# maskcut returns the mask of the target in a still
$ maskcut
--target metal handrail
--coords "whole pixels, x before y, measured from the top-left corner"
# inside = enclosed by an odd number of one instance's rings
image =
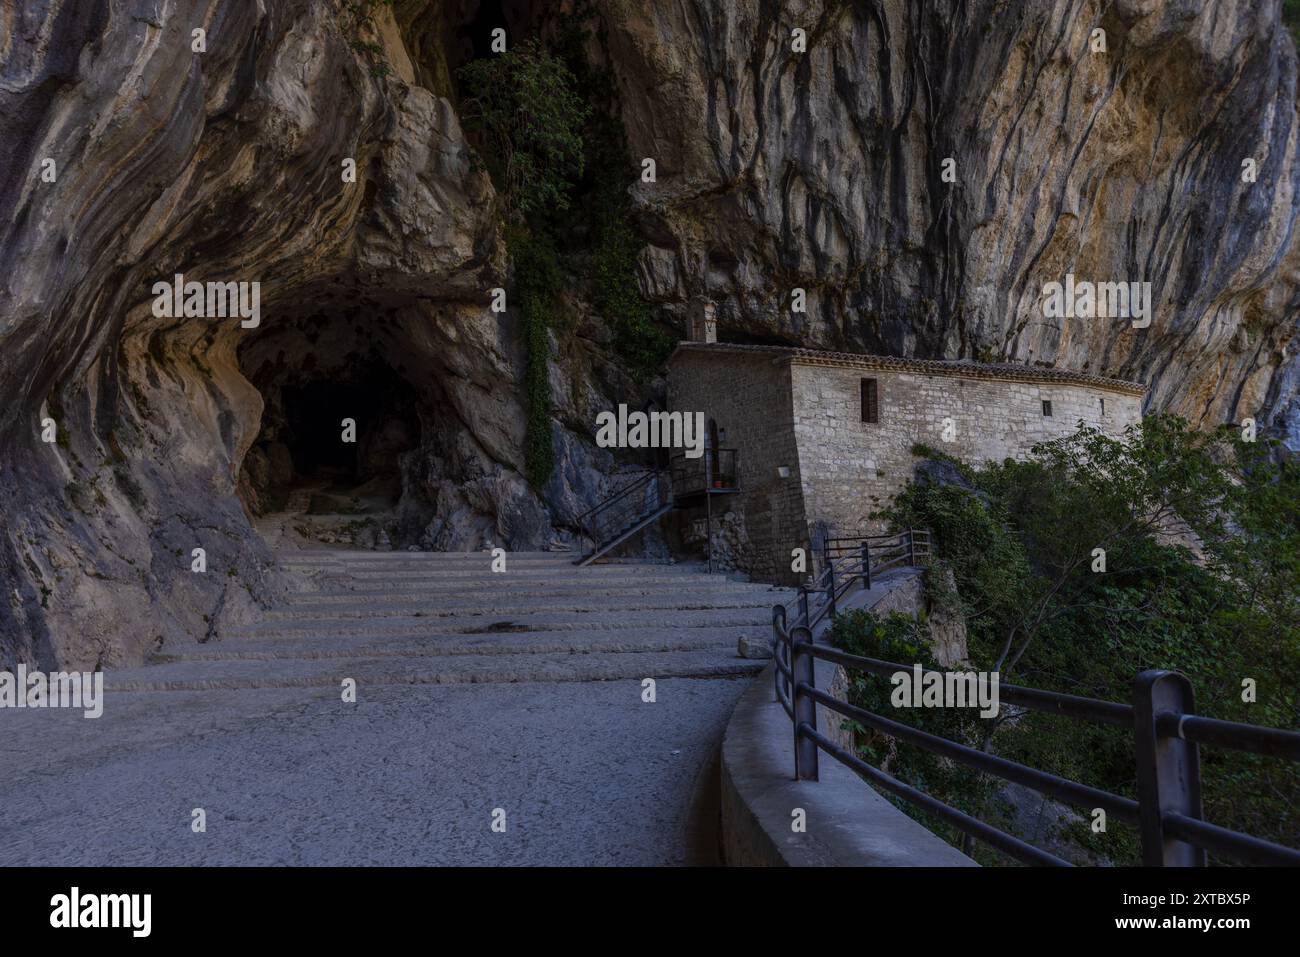
[[[642,488],[652,480],[660,475],[661,470],[645,470],[645,472],[621,487],[615,492],[579,515],[575,522],[581,527],[586,528],[591,517],[600,512],[607,509],[618,502],[631,492],[637,489]]]
[[[913,566],[926,564],[930,557],[930,532],[923,529],[909,529],[897,533],[849,538],[828,538],[823,541],[823,568],[799,589],[801,607],[809,605],[811,596],[822,596],[815,609],[804,618],[809,627],[814,627],[827,616],[836,614],[839,600],[857,581],[870,588],[873,574],[904,564]]]
[[[739,450],[732,448],[707,448],[700,457],[692,458],[681,452],[670,457],[668,469],[674,493],[683,497],[711,490],[733,490],[739,488]]]
[[[1035,711],[1131,728],[1134,722],[1134,708],[1130,705],[1087,698],[1068,694],[999,683],[999,699]],[[853,655],[832,647],[817,645],[814,652],[816,657],[843,666],[887,678],[901,671],[911,671],[913,666]],[[923,674],[945,674],[938,669],[923,669]]]
[[[847,766],[880,787],[942,818],[961,830],[1019,860],[1046,866],[1070,866],[1068,862],[987,824],[934,798],[930,795],[905,783],[841,749],[813,728],[806,734],[817,746],[831,754]]]
[[[664,470],[650,469],[579,516],[576,521],[578,525],[595,544],[601,545],[613,535],[617,535],[627,523],[646,513],[646,509],[640,507],[642,499],[651,485],[656,485],[659,505],[672,502],[672,490],[669,483],[663,482]],[[614,522],[612,528],[602,528],[610,515],[618,516],[619,520]],[[637,508],[628,510],[629,503],[637,504]]]
[[[784,605],[773,606],[775,693],[793,724],[796,779],[818,780],[817,753],[825,752],[872,783],[937,816],[961,831],[1024,863],[1060,866],[1068,862],[948,805],[845,751],[817,730],[817,705],[899,740],[996,777],[1025,786],[1087,810],[1102,809],[1109,816],[1139,828],[1144,863],[1154,866],[1204,866],[1206,851],[1245,863],[1300,866],[1300,851],[1202,820],[1198,748],[1200,743],[1300,761],[1300,733],[1214,719],[1192,713],[1193,702],[1190,681],[1178,672],[1149,670],[1135,677],[1133,705],[999,683],[999,699],[1026,709],[1090,722],[1132,729],[1139,771],[1137,801],[1045,772],[930,733],[842,701],[815,687],[815,659],[881,677],[912,671],[911,666],[851,654],[813,642],[812,628],[835,607],[835,564],[830,561],[815,583],[827,580],[827,599],[810,614],[807,589],[802,589],[794,619]],[[923,673],[947,674],[938,669],[923,669]]]
[[[1011,761],[921,730],[838,700],[825,692],[812,687],[800,689],[829,709],[889,736],[1005,780],[1023,785],[1085,809],[1102,808],[1111,816],[1131,824],[1138,824],[1139,810],[1136,801]],[[816,656],[817,649],[815,645],[811,652]]]

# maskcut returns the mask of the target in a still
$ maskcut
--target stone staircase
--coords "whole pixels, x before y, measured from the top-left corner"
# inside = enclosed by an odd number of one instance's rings
[[[143,667],[107,672],[106,687],[120,691],[146,691],[339,686],[346,677],[365,685],[602,681],[651,677],[729,677],[756,672],[763,663],[737,657],[738,638],[770,638],[771,606],[790,599],[790,591],[704,574],[702,566],[625,563],[575,568],[565,553],[508,553],[505,572],[493,572],[491,553],[378,552],[287,549],[279,553],[281,567],[291,575],[292,590],[258,622],[214,642],[166,652]]]
[[[14,819],[0,844],[0,864],[120,865],[641,865],[717,863],[717,750],[731,708],[763,663],[736,657],[738,637],[770,638],[771,604],[789,600],[789,593],[703,573],[698,566],[631,563],[575,568],[567,553],[509,554],[505,573],[493,573],[489,555],[346,551],[304,547],[289,534],[276,552],[294,587],[254,624],[213,642],[174,647],[144,667],[105,671],[104,714],[91,722],[72,709],[10,711],[0,741],[0,804]],[[509,810],[509,830],[498,834],[489,826],[495,808]],[[207,833],[190,830],[192,809],[207,812]],[[341,682],[356,679],[356,701],[342,700]],[[644,699],[642,680],[657,678],[655,701]]]

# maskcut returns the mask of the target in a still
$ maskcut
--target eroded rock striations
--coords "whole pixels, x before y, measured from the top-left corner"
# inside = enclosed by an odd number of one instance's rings
[[[0,567],[5,586],[0,657],[85,668],[134,660],[166,640],[210,638],[275,589],[268,550],[253,532],[237,491],[268,400],[252,383],[269,363],[285,365],[283,382],[354,372],[373,358],[401,371],[430,423],[428,444],[408,452],[407,481],[429,486],[426,538],[437,548],[476,547],[488,538],[513,547],[540,547],[552,533],[545,507],[523,482],[519,346],[511,321],[486,310],[487,290],[506,279],[491,183],[471,153],[449,100],[417,85],[391,20],[378,31],[394,74],[380,77],[346,35],[334,5],[312,0],[94,4],[55,1],[4,5],[0,21],[0,137],[3,141],[2,347],[4,539]],[[154,318],[151,285],[179,273],[191,281],[260,281],[262,325],[252,331],[231,320]],[[58,442],[40,442],[40,422],[57,421]],[[206,573],[190,571],[195,547],[206,549]],[[193,52],[191,30],[206,29],[206,53]],[[356,159],[357,183],[343,182],[343,159]],[[45,158],[54,160],[54,182],[40,179]]]
[[[1296,54],[1271,0],[1025,0],[995,3],[811,0],[802,3],[607,0],[607,64],[618,77],[631,153],[657,161],[658,183],[635,186],[651,243],[641,256],[645,284],[663,302],[706,294],[718,302],[719,325],[793,343],[931,358],[1007,360],[1060,366],[1148,383],[1153,407],[1176,410],[1206,427],[1255,415],[1300,447],[1300,356],[1297,352]],[[1041,289],[1069,273],[1093,281],[1150,281],[1157,310],[1148,329],[1116,321],[1044,319]],[[791,313],[790,289],[808,290],[808,316]],[[792,51],[793,29],[806,30],[807,53]],[[1092,52],[1093,30],[1104,29],[1105,52]],[[1257,181],[1242,182],[1246,158],[1255,162]],[[956,181],[943,181],[943,160],[951,158]]]
[[[339,4],[317,0],[0,0],[0,490],[4,519],[0,550],[0,661],[83,668],[137,661],[161,643],[213,639],[281,587],[250,517],[271,507],[296,464],[289,445],[296,414],[322,381],[373,399],[374,430],[360,454],[399,465],[369,479],[397,495],[397,548],[546,547],[606,490],[613,459],[589,441],[595,411],[630,397],[606,330],[574,290],[577,319],[551,340],[556,471],[539,495],[524,480],[524,356],[517,315],[488,310],[489,289],[511,284],[494,191],[457,118],[453,67],[475,52],[466,32],[492,22],[543,32],[569,4],[399,1],[356,41]],[[1150,406],[1178,410],[1206,427],[1252,415],[1300,449],[1300,359],[1296,354],[1296,55],[1272,0],[960,3],[598,0],[589,55],[614,73],[628,140],[629,183],[643,156],[657,160],[657,182],[631,186],[645,245],[640,257],[642,291],[678,329],[692,296],[714,298],[724,333],[762,340],[925,357],[997,359],[1057,365],[1150,383]],[[1098,281],[1151,281],[1157,309],[1147,330],[1110,320],[1045,320],[1040,289],[1068,273]],[[188,280],[261,283],[261,323],[154,316],[152,286],[179,273]],[[791,288],[808,290],[808,314],[790,312]],[[1106,30],[1106,53],[1089,52],[1094,28]],[[205,549],[207,572],[191,572],[194,548]],[[807,52],[791,49],[794,28],[807,31]],[[1256,161],[1257,181],[1242,182],[1243,159]],[[57,442],[40,440],[44,419],[56,422]],[[943,159],[955,159],[955,182],[941,178]]]

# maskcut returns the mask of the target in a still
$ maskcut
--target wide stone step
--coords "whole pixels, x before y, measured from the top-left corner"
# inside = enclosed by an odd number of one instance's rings
[[[365,634],[319,635],[229,640],[188,647],[155,655],[150,664],[184,661],[199,661],[405,657],[468,655],[591,654],[642,651],[682,651],[712,648],[733,653],[741,635],[756,629],[722,628],[684,628],[680,629],[628,629],[620,631],[508,631],[474,634],[458,633],[395,638]]]
[[[707,576],[687,571],[680,572],[651,570],[636,572],[600,572],[585,574],[571,566],[554,569],[510,569],[503,573],[493,573],[487,565],[479,568],[440,571],[428,569],[383,571],[379,570],[346,571],[323,567],[309,573],[297,572],[311,578],[328,578],[343,577],[360,582],[449,582],[482,583],[510,581],[592,583],[648,582],[669,584],[701,581],[736,584],[751,584],[741,579],[719,575]]]
[[[105,692],[122,691],[214,690],[221,689],[293,687],[341,687],[345,678],[356,680],[359,696],[371,685],[642,680],[647,677],[720,677],[750,674],[760,670],[763,663],[739,658],[721,650],[706,649],[687,651],[615,652],[600,654],[573,654],[429,656],[404,658],[184,661],[105,672]],[[111,708],[111,693],[104,704]]]
[[[682,611],[666,614],[662,611],[606,611],[575,615],[571,612],[537,612],[513,615],[487,614],[456,619],[423,615],[398,615],[383,617],[322,617],[265,621],[225,632],[222,637],[231,640],[247,637],[362,634],[395,637],[499,631],[506,627],[519,627],[541,631],[579,631],[598,630],[708,628],[717,627],[771,629],[771,609],[736,608],[699,611]]]
[[[361,566],[330,564],[286,567],[291,574],[307,577],[332,576],[345,576],[359,579],[396,580],[425,578],[439,580],[504,580],[519,579],[564,580],[576,582],[625,581],[644,578],[668,581],[679,581],[700,579],[720,581],[745,581],[741,576],[705,575],[687,570],[677,571],[667,566],[655,566],[640,570],[616,569],[583,574],[584,570],[570,564],[538,566],[507,565],[504,571],[494,570],[490,562],[476,562],[452,567],[441,567],[428,565],[398,564],[390,566]]]
[[[489,564],[493,561],[492,552],[485,550],[466,552],[411,552],[407,551],[379,552],[356,551],[334,552],[297,550],[277,552],[277,561],[284,566],[335,565],[378,568],[404,564],[432,567],[463,567],[478,562]],[[532,567],[571,567],[575,553],[505,552],[507,564],[517,564]],[[642,567],[672,567],[667,563],[638,563]],[[630,564],[623,567],[634,567]]]
[[[425,594],[443,597],[457,596],[489,598],[494,595],[526,595],[540,598],[559,596],[597,595],[614,599],[643,595],[686,594],[723,597],[740,595],[792,597],[796,594],[792,590],[740,583],[684,581],[680,583],[627,581],[582,583],[503,580],[478,581],[467,585],[453,582],[393,582],[326,579],[301,583],[301,587],[286,593],[297,598],[313,595],[351,595],[370,597],[388,594],[400,597]]]
[[[397,588],[390,586],[357,585],[291,593],[285,597],[288,605],[318,604],[323,605],[355,603],[359,600],[384,604],[399,604],[422,600],[433,600],[455,604],[487,603],[495,598],[508,597],[516,604],[528,598],[548,602],[571,600],[575,605],[600,599],[620,602],[648,598],[673,597],[690,599],[693,603],[751,598],[757,604],[774,603],[788,594],[757,586],[738,584],[701,583],[601,586],[584,587],[566,586],[537,587],[499,582],[470,589],[453,585],[442,588],[428,586]]]
[[[707,573],[701,564],[600,565],[578,567],[569,562],[529,562],[508,560],[503,571],[495,570],[492,560],[486,556],[471,556],[459,562],[427,561],[359,562],[278,562],[279,566],[296,574],[345,574],[363,577],[418,577],[422,576],[456,578],[491,577],[495,578],[534,576],[548,578],[557,576],[575,581],[591,581],[605,578],[620,579],[651,577],[678,580],[689,578],[723,581],[747,581],[743,574],[732,572]]]
[[[347,603],[307,603],[275,608],[263,613],[264,621],[278,621],[299,619],[380,618],[413,616],[442,618],[464,616],[505,616],[552,612],[565,612],[572,616],[612,613],[611,603],[593,599],[535,599],[531,601],[489,601],[471,602],[443,599],[428,601],[417,597],[401,601],[377,602],[357,602],[354,597]],[[658,612],[661,616],[682,612],[737,609],[769,609],[771,604],[753,595],[710,599],[684,595],[666,595],[659,597],[649,596],[618,601],[617,614],[633,614],[641,612]]]

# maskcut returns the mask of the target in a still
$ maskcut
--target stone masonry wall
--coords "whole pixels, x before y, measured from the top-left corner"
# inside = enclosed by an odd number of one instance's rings
[[[946,372],[936,374],[815,364],[795,359],[790,364],[794,431],[798,447],[804,509],[811,523],[810,534],[848,535],[884,531],[883,524],[867,520],[870,513],[887,504],[911,477],[913,465],[912,445],[921,443],[973,464],[1026,456],[1033,444],[1072,433],[1080,421],[1118,436],[1126,426],[1140,422],[1142,397],[1100,385],[968,377]],[[861,421],[861,379],[877,379],[878,423]],[[951,441],[944,441],[945,418],[952,421]],[[1051,401],[1052,416],[1044,415],[1042,401]]]
[[[789,365],[766,356],[728,356],[724,362],[714,355],[680,352],[674,357],[669,382],[669,408],[674,411],[701,412],[715,420],[722,436],[719,447],[739,449],[738,472],[739,495],[714,497],[715,544],[725,565],[743,569],[759,580],[793,584],[803,577],[790,572],[792,548],[807,546],[807,527],[800,492],[799,461],[791,418]],[[703,520],[703,508],[685,513],[686,521]],[[783,479],[777,472],[780,465],[789,468],[789,476]]]

